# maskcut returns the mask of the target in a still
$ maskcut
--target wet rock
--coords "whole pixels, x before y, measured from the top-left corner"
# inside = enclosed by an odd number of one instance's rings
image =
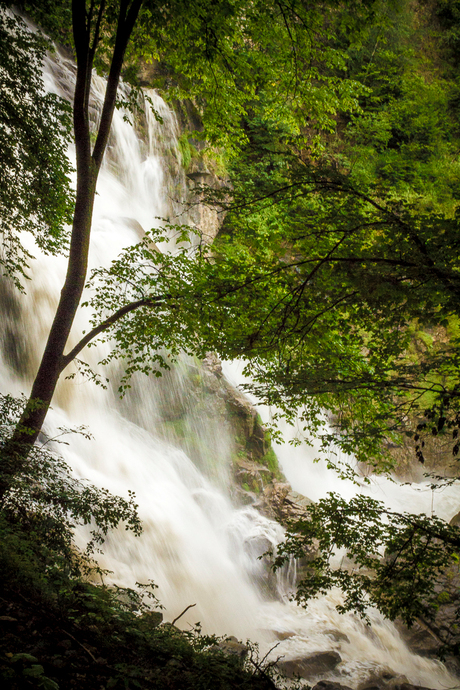
[[[276,638],[277,639],[282,641],[290,638],[295,636],[296,633],[295,633],[291,631],[275,631],[277,630],[273,631],[273,632]]]
[[[334,651],[324,651],[320,652],[315,652],[300,658],[279,661],[278,666],[283,673],[289,678],[300,677],[308,679],[314,676],[332,671],[341,661],[340,655]]]
[[[438,637],[421,621],[415,621],[409,629],[402,621],[398,620],[394,623],[412,653],[427,657],[434,657],[440,645]]]
[[[357,690],[397,690],[401,685],[409,683],[406,677],[395,672],[388,667],[379,666],[369,671],[368,677],[358,685]]]
[[[272,475],[268,468],[258,463],[242,458],[236,458],[234,461],[234,476],[238,485],[252,489],[252,493],[255,493],[255,491],[262,492],[265,485],[271,481]]]
[[[326,635],[333,639],[334,641],[339,642],[344,642],[349,644],[351,642],[350,641],[347,635],[337,630],[328,630],[324,631],[324,635]]]
[[[350,687],[333,681],[323,680],[325,681],[321,681],[314,686],[312,690],[352,690]]]
[[[305,509],[314,503],[311,499],[299,493],[292,490],[290,485],[285,482],[273,481],[272,485],[267,487],[263,494],[266,502],[269,506],[273,517],[284,525],[292,520],[297,520],[305,515]]]

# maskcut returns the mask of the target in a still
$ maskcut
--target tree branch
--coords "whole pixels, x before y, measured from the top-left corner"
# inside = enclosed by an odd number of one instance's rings
[[[101,3],[99,9],[98,16],[96,22],[95,30],[92,44],[89,53],[89,61],[92,66],[96,49],[99,41],[100,29],[101,24],[103,15],[105,10],[105,0],[101,0]]]
[[[88,343],[115,323],[128,314],[142,307],[153,307],[162,304],[171,295],[165,295],[151,299],[142,299],[124,306],[117,311],[100,324],[86,334],[69,353],[61,358],[60,369],[61,374],[66,367],[80,352]]]
[[[113,113],[115,108],[117,91],[119,83],[126,48],[143,1],[144,0],[133,0],[128,12],[128,0],[122,0],[119,12],[115,46],[112,58],[98,133],[92,156],[97,169],[100,168],[107,144],[111,126]]]

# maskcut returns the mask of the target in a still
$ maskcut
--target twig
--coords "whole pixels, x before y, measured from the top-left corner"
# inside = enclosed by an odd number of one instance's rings
[[[279,646],[281,642],[280,641],[275,644],[275,645],[271,647],[259,663],[260,663],[260,665],[264,664],[264,663],[269,655],[271,654],[271,652]],[[276,664],[284,655],[282,656],[277,658],[277,659],[274,663]]]
[[[69,633],[61,628],[61,631],[73,640],[85,651],[86,651],[95,663],[98,663],[96,659],[90,650],[85,647],[82,643]]]
[[[258,672],[260,676],[264,679],[267,684],[267,686],[273,690],[279,690],[279,688],[278,688],[270,677],[262,667],[252,658],[251,657],[250,661],[254,666]]]
[[[195,606],[196,606],[196,604],[192,604],[188,606],[172,621],[171,625],[174,625],[189,609]]]

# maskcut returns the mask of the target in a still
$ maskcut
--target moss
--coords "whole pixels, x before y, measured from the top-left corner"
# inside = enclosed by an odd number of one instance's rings
[[[285,478],[279,467],[278,459],[275,452],[271,446],[262,459],[262,463],[265,464],[275,477],[277,479],[280,481],[284,480]]]
[[[451,598],[450,594],[446,591],[441,591],[437,596],[437,600],[440,605],[449,603],[451,599]]]
[[[191,145],[189,141],[189,133],[185,130],[180,136],[178,140],[178,148],[181,156],[182,164],[185,169],[188,169],[191,163],[192,159],[192,154]]]

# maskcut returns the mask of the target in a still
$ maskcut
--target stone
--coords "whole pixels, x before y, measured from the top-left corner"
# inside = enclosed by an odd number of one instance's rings
[[[283,673],[289,678],[300,677],[308,679],[314,676],[332,671],[341,661],[340,655],[334,651],[322,651],[312,653],[300,658],[279,661],[278,666]]]
[[[149,625],[156,627],[160,625],[163,621],[163,613],[158,611],[146,611],[142,616],[144,620],[148,621]]]
[[[230,636],[214,647],[216,650],[220,650],[225,654],[236,658],[242,663],[246,657],[249,650],[247,646],[237,640],[237,638],[233,636]]]
[[[350,687],[337,682],[324,680],[316,684],[311,690],[352,690]]]
[[[339,642],[344,642],[349,644],[351,642],[350,641],[347,635],[337,630],[331,630],[333,629],[324,631],[324,635],[331,637],[334,641]]]
[[[399,686],[408,682],[406,676],[399,675],[387,667],[380,666],[370,671],[367,678],[359,684],[357,690],[397,690]]]
[[[279,482],[274,480],[265,493],[265,498],[267,503],[270,507],[271,517],[273,517],[282,524],[287,524],[289,521],[301,518],[305,515],[305,509],[314,503],[311,499],[297,492],[293,491],[288,483],[284,482]]]
[[[282,641],[290,638],[295,636],[296,632],[286,631],[275,631],[277,630],[273,631],[273,632],[277,639]]]

